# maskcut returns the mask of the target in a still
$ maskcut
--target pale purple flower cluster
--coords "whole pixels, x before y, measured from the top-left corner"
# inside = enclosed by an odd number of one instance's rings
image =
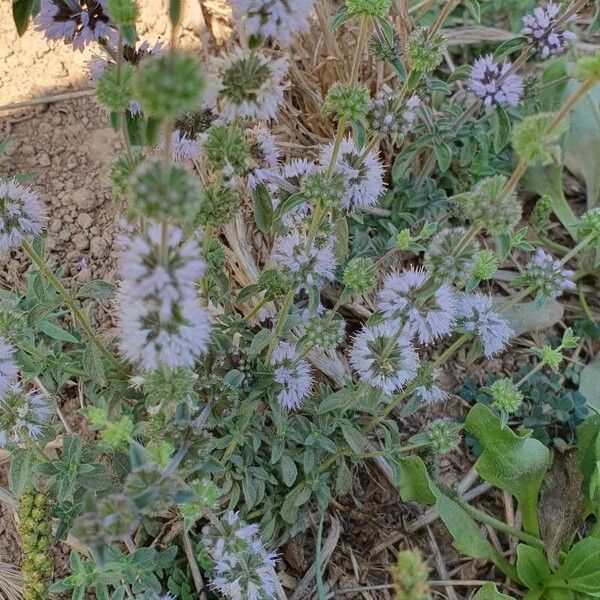
[[[292,35],[305,30],[309,28],[309,17],[313,7],[313,0],[232,0],[231,4],[233,16],[238,26],[244,29],[246,35],[272,39],[283,44],[288,44]]]
[[[350,209],[355,208],[367,208],[376,204],[379,198],[383,194],[385,187],[383,179],[384,168],[375,151],[371,149],[366,153],[358,147],[352,139],[346,138],[342,142],[335,161],[335,171],[341,174],[344,180],[345,188],[342,204],[344,208]],[[334,146],[332,143],[321,147],[318,161],[322,169],[328,170],[333,157]]]
[[[303,400],[309,395],[313,384],[313,378],[310,371],[310,368],[306,360],[300,358],[298,353],[292,345],[283,341],[278,343],[273,352],[271,359],[271,364],[274,369],[273,377],[275,382],[281,386],[281,390],[277,393],[277,400],[281,407],[287,410],[294,410],[298,408]]]
[[[315,162],[304,159],[292,159],[291,161],[282,166],[277,174],[271,173],[269,176],[270,183],[269,187],[274,194],[284,194],[284,199],[297,192],[301,185],[303,177],[312,173],[316,172],[318,168]],[[308,216],[311,211],[311,205],[307,202],[302,202],[282,216],[282,223],[287,227],[292,227],[296,225]],[[276,196],[276,202],[280,203]]]
[[[378,297],[377,309],[382,312],[388,318],[405,324],[407,332],[416,336],[421,344],[429,344],[444,335],[450,333],[455,321],[456,311],[456,299],[451,287],[443,283],[432,295],[419,301],[419,295],[426,292],[425,286],[429,279],[428,274],[425,270],[412,268],[399,273],[392,273],[387,276]]]
[[[417,375],[418,357],[411,344],[408,336],[399,331],[397,322],[387,321],[373,327],[365,326],[354,338],[350,354],[350,364],[357,373],[360,380],[390,395],[400,390]]]
[[[34,391],[25,392],[18,383],[16,383],[0,395],[0,447],[4,447],[8,444],[19,444],[29,440],[35,440],[39,438],[52,415],[52,410],[50,402],[46,397]]]
[[[14,359],[14,349],[12,346],[4,337],[0,336],[0,398],[4,392],[12,386],[18,374],[18,368]]]
[[[502,352],[515,333],[508,322],[492,309],[492,301],[490,297],[480,293],[460,294],[457,305],[457,324],[460,330],[475,334],[481,342],[485,357],[490,358]]]
[[[259,183],[266,183],[272,180],[279,170],[280,153],[277,147],[275,138],[267,128],[257,126],[247,132],[251,145],[250,153],[254,163],[248,175],[247,182],[249,189],[254,189]]]
[[[333,281],[336,263],[333,238],[327,237],[324,241],[318,238],[311,242],[306,234],[301,233],[299,229],[294,229],[287,234],[278,238],[275,242],[271,257],[272,261],[277,265],[290,271],[295,277],[298,282],[298,289],[315,286],[320,286],[326,281]]]
[[[494,62],[492,55],[487,55],[476,60],[472,68],[471,74],[468,85],[470,90],[481,99],[486,107],[495,105],[515,107],[519,103],[523,90],[523,83],[521,77],[511,72],[512,66],[510,62],[505,62],[501,65]]]
[[[285,79],[288,71],[288,62],[282,58],[270,58],[261,50],[250,55],[240,48],[236,48],[232,53],[213,58],[210,62],[207,77],[207,86],[204,98],[207,107],[216,111],[225,122],[238,118],[243,119],[253,119],[271,121],[276,119],[278,110],[289,84]]]
[[[524,269],[523,276],[527,282],[538,286],[541,294],[547,298],[556,298],[566,291],[571,291],[577,288],[573,280],[575,273],[571,270],[565,268],[560,261],[541,249],[537,249],[528,264]]]
[[[203,540],[206,551],[214,562],[211,578],[211,586],[229,600],[271,600],[279,587],[275,573],[276,553],[266,551],[258,533],[258,526],[245,524],[240,518],[238,513],[229,512],[222,519],[220,529],[211,524],[203,529]]]
[[[185,133],[183,133],[178,129],[173,131],[171,138],[171,150],[172,160],[175,162],[181,162],[194,159],[198,157],[200,153],[200,146],[195,140],[189,139]]]
[[[45,221],[45,213],[41,205],[38,194],[29,188],[19,184],[16,180],[0,180],[0,250],[7,250],[20,244],[23,239],[33,236],[37,236],[42,232]]]
[[[196,358],[206,350],[210,334],[210,320],[208,312],[200,305],[195,285],[204,273],[205,266],[200,257],[200,249],[194,241],[189,241],[182,245],[183,231],[173,226],[168,226],[165,240],[161,226],[153,224],[148,226],[146,234],[125,241],[125,248],[120,265],[123,281],[120,295],[119,312],[121,349],[124,356],[145,371],[151,371],[161,366],[169,368],[192,367]]]
[[[560,5],[556,3],[551,3],[545,8],[537,7],[531,15],[527,15],[523,17],[523,24],[522,33],[531,43],[535,45],[541,58],[545,59],[555,55],[562,54],[567,48],[569,43],[577,38],[576,34],[565,30],[557,26],[560,10]],[[566,22],[573,22],[576,18],[573,14]]]
[[[427,405],[437,404],[443,401],[448,397],[448,393],[438,385],[439,371],[435,371],[427,381],[421,383],[415,387],[413,394],[423,403]]]
[[[40,10],[35,19],[36,29],[43,32],[46,38],[53,40],[62,40],[66,43],[72,43],[74,48],[81,51],[90,43],[104,40],[114,45],[117,40],[117,30],[111,23],[108,13],[106,0],[41,0]]]

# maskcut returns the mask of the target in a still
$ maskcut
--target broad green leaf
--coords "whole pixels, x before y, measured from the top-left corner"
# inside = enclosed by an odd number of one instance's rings
[[[259,184],[252,192],[252,196],[255,221],[259,229],[263,232],[269,231],[273,223],[273,216],[274,214],[272,202],[269,192],[264,184]]]
[[[409,456],[401,459],[394,463],[395,471],[396,485],[404,502],[416,502],[423,504],[431,505],[435,503],[436,499],[430,488],[430,482],[426,467],[422,459],[416,456]]]
[[[562,566],[552,577],[551,582],[554,584],[566,584],[569,589],[578,592],[587,593],[594,597],[600,597],[600,539],[594,538],[586,538],[575,544],[568,553]]]
[[[27,30],[32,12],[35,2],[35,0],[13,0],[12,7],[13,19],[19,36],[23,36]]]
[[[556,324],[563,318],[564,312],[564,307],[560,302],[553,300],[548,300],[540,307],[534,302],[521,303],[513,306],[504,312],[502,316],[508,320],[513,330],[517,336],[524,333],[546,329]]]
[[[523,584],[530,589],[544,588],[551,575],[551,571],[544,553],[540,550],[524,544],[517,545],[517,559],[516,566],[518,574]]]
[[[465,5],[468,9],[474,19],[479,23],[481,22],[481,6],[477,0],[465,0]]]
[[[85,371],[89,376],[92,381],[101,386],[106,385],[106,379],[104,366],[100,352],[94,344],[89,344],[85,350],[82,359],[82,365]]]
[[[179,23],[181,15],[181,0],[169,0],[169,17],[171,22],[174,27]]]
[[[478,591],[473,598],[473,600],[515,600],[514,597],[510,596],[500,593],[497,589],[496,584],[490,582],[481,587]]]
[[[541,442],[529,437],[520,437],[507,427],[503,428],[500,421],[486,406],[479,404],[471,409],[465,422],[465,430],[478,439],[482,448],[482,452],[475,465],[477,472],[484,480],[513,494],[517,499],[522,508],[535,509],[540,488],[545,474],[550,464],[549,450]]]
[[[42,320],[38,320],[36,323],[36,327],[45,334],[54,339],[76,344],[80,341],[71,334],[59,326],[52,323],[48,321]]]
[[[600,352],[589,364],[584,367],[580,374],[579,387],[579,391],[586,399],[588,405],[592,407],[600,410]]]
[[[295,463],[288,455],[282,455],[280,462],[280,466],[282,477],[284,482],[287,487],[291,487],[294,483],[297,477],[297,468]]]
[[[495,152],[500,153],[507,144],[510,138],[511,128],[510,120],[506,111],[503,107],[498,106],[492,115],[491,122],[493,130],[493,144]]]
[[[593,414],[577,427],[576,431],[578,458],[579,456],[579,467],[583,477],[583,489],[589,498],[590,484],[593,476],[597,469],[600,458],[600,415]]]
[[[564,141],[564,157],[565,165],[570,171],[584,180],[586,185],[588,209],[598,206],[600,202],[600,171],[597,164],[597,157],[600,153],[600,85],[596,85],[572,108],[568,118],[569,128]],[[572,82],[568,84],[567,93],[572,94],[578,87],[578,83]]]
[[[77,297],[82,298],[89,298],[99,300],[109,299],[115,296],[116,290],[116,286],[105,281],[101,280],[96,280],[88,282],[81,285],[77,293]]]
[[[324,414],[328,412],[337,411],[347,405],[353,396],[354,390],[352,387],[347,386],[340,390],[331,394],[325,398],[323,400],[320,404],[317,411],[320,414]]]
[[[35,483],[36,479],[35,474],[35,467],[39,462],[37,454],[33,451],[17,448],[12,454],[9,475],[10,489],[15,497],[19,497],[25,488]]]

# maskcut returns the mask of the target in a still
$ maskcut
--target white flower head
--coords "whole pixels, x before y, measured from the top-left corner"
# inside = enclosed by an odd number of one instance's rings
[[[46,219],[45,212],[41,205],[38,194],[27,187],[20,184],[15,179],[5,180],[0,180],[0,250],[7,250],[20,244],[23,239],[40,235],[43,229]]]
[[[313,383],[313,379],[307,361],[299,357],[298,353],[293,346],[283,341],[278,343],[273,352],[271,359],[271,364],[274,369],[273,377],[275,382],[283,388],[277,393],[277,400],[281,407],[287,410],[294,410],[298,408],[302,402],[310,393]]]
[[[18,368],[14,359],[14,348],[4,337],[0,336],[0,396],[13,385],[18,373]]]

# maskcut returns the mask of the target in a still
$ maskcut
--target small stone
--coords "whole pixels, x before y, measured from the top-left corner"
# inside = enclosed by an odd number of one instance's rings
[[[48,154],[44,152],[39,157],[39,165],[43,167],[47,167],[51,166],[51,162],[50,158]]]
[[[79,211],[89,211],[95,207],[95,200],[94,196],[91,191],[85,188],[80,188],[82,189],[75,190],[72,195],[72,200]]]
[[[94,237],[90,243],[90,251],[92,255],[96,258],[102,259],[107,257],[109,253],[108,250],[108,244],[103,238],[99,237]]]
[[[78,234],[73,237],[73,241],[76,249],[81,251],[89,249],[90,242],[86,234]]]
[[[90,228],[92,224],[93,220],[91,216],[89,214],[83,213],[77,217],[77,222],[82,229],[86,230]]]

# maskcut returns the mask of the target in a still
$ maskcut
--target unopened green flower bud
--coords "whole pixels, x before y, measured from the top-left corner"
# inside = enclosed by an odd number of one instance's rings
[[[180,404],[188,401],[194,394],[194,385],[195,377],[191,370],[184,368],[178,368],[174,370],[157,369],[144,376],[143,390],[146,395],[146,405],[148,408],[166,403],[171,404]]]
[[[129,445],[132,439],[134,428],[134,424],[130,417],[124,415],[119,421],[113,422],[108,422],[105,428],[100,433],[100,438],[106,445],[115,450],[121,450]]]
[[[117,65],[109,64],[98,79],[96,90],[96,98],[108,111],[118,113],[125,111],[132,97],[132,83],[133,67],[128,63],[123,63],[119,72]]]
[[[509,377],[495,381],[488,389],[488,391],[492,397],[493,405],[502,411],[508,414],[511,414],[517,411],[521,406],[523,399],[523,395]]]
[[[175,118],[187,111],[199,110],[204,86],[204,79],[201,74],[197,63],[191,56],[179,53],[168,52],[161,55],[144,60],[137,69],[133,81],[135,96],[141,103],[145,114],[155,118]]]
[[[282,297],[293,287],[293,279],[286,273],[277,269],[266,269],[260,276],[258,282],[259,287],[265,291],[265,298],[269,301]]]
[[[108,12],[113,22],[120,27],[131,26],[135,23],[137,15],[137,3],[133,0],[107,0],[107,6]]]
[[[579,237],[584,238],[594,234],[597,241],[600,241],[600,208],[594,208],[589,210],[581,216],[578,228]]]
[[[396,565],[392,569],[392,573],[395,589],[394,600],[430,600],[431,598],[427,584],[428,578],[428,570],[418,551],[408,550],[399,552]]]
[[[369,51],[374,58],[383,62],[391,62],[399,58],[401,50],[400,38],[395,31],[391,42],[383,36],[372,36],[369,42]]]
[[[134,152],[131,156],[125,155],[118,157],[112,164],[109,171],[109,177],[112,187],[113,194],[116,198],[120,198],[126,195],[129,183],[129,179],[136,168],[140,165],[144,158],[140,152]]]
[[[446,47],[444,38],[440,34],[435,34],[430,39],[430,34],[427,28],[422,27],[414,30],[409,37],[406,47],[406,55],[409,65],[415,70],[419,72],[426,73],[434,71],[441,63],[444,57],[445,46]]]
[[[314,206],[320,204],[326,208],[335,209],[340,207],[345,189],[343,177],[340,173],[335,173],[329,178],[326,173],[317,172],[306,175],[302,180],[301,185],[301,191],[307,202]]]
[[[498,265],[497,260],[493,252],[489,250],[481,250],[476,256],[473,271],[473,277],[479,280],[484,281],[491,279],[493,277],[497,270]]]
[[[367,16],[384,18],[389,13],[391,6],[391,0],[346,0],[345,3],[346,9],[349,14],[353,16]]]
[[[472,223],[475,227],[483,229],[494,235],[510,233],[522,217],[522,208],[515,191],[504,192],[504,186],[507,180],[505,176],[492,176],[484,179],[477,183],[473,191],[454,196],[451,200],[458,208],[463,217]]]
[[[514,126],[512,134],[513,146],[520,161],[529,166],[539,165],[546,166],[559,161],[561,154],[559,143],[560,138],[567,128],[566,123],[562,122],[549,133],[547,131],[554,115],[550,113],[541,113],[525,117],[522,122]]]
[[[554,349],[548,345],[535,349],[540,359],[550,367],[553,371],[558,372],[560,364],[563,359],[562,353],[560,349]]]
[[[202,190],[200,202],[195,219],[196,225],[200,227],[220,227],[229,223],[237,211],[240,203],[239,198],[231,189],[220,187],[207,187]]]
[[[172,164],[166,164],[160,160],[156,159],[141,164],[132,175],[129,182],[129,195],[133,208],[140,214],[158,221],[168,221],[186,224],[191,223],[198,209],[201,192],[200,188],[194,176],[183,166]]]
[[[439,455],[446,454],[455,450],[459,446],[461,439],[457,425],[451,421],[444,419],[437,419],[428,426],[425,437],[426,441],[433,452]]]
[[[343,284],[353,293],[361,295],[367,294],[373,290],[377,281],[377,271],[372,260],[364,257],[357,257],[348,262],[343,274]]]
[[[310,318],[305,327],[305,332],[301,339],[301,348],[305,344],[318,347],[322,349],[334,349],[343,341],[345,327],[343,319],[337,314],[326,313],[325,315],[317,315]]]
[[[370,98],[368,90],[365,85],[360,83],[350,84],[344,84],[336,81],[330,88],[321,109],[323,115],[333,114],[340,120],[344,119],[349,122],[358,121],[362,120],[368,111],[370,103]]]
[[[221,171],[225,168],[230,168],[235,174],[240,175],[245,174],[246,168],[246,162],[249,156],[249,147],[248,142],[241,127],[232,127],[220,125],[221,126],[212,126],[206,133],[207,137],[203,145],[208,164],[216,171]]]
[[[396,245],[402,250],[407,250],[414,241],[410,230],[411,229],[405,228],[398,233],[396,237]]]
[[[549,195],[544,195],[537,200],[529,220],[532,227],[538,231],[543,229],[547,225],[552,209],[552,199]]]

